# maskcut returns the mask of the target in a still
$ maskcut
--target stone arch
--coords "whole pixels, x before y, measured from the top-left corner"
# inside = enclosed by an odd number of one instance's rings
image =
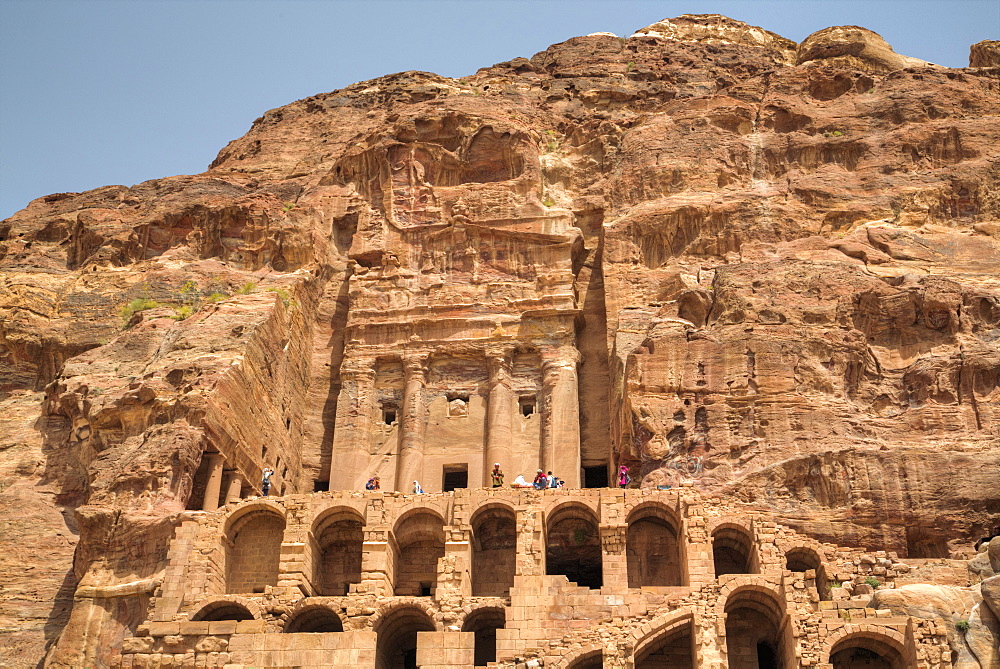
[[[627,518],[626,547],[628,587],[635,588],[646,586],[679,586],[685,583],[684,558],[681,539],[680,524],[674,511],[657,502],[647,502],[632,509]]]
[[[742,525],[735,523],[720,523],[713,530],[711,534],[712,540],[713,560],[716,578],[726,574],[752,574],[758,572],[759,567],[751,531]]]
[[[445,554],[445,535],[442,515],[435,509],[426,507],[416,507],[399,516],[394,526],[393,535],[395,542],[395,576],[394,593],[399,596],[430,596],[436,588],[438,561]]]
[[[340,614],[329,606],[318,602],[299,604],[290,614],[282,629],[286,633],[319,633],[344,632],[344,621]]]
[[[794,641],[791,636],[788,617],[785,610],[784,599],[771,585],[762,579],[748,579],[731,587],[724,587],[716,607],[717,613],[720,608],[725,615],[726,640],[725,644],[729,667],[749,666],[764,669],[778,669],[794,665]]]
[[[496,630],[504,628],[506,623],[506,617],[504,608],[499,606],[483,606],[470,611],[465,617],[462,624],[461,632],[470,632],[475,633],[474,665],[478,667],[497,660],[496,653],[497,640]]]
[[[217,597],[201,602],[193,614],[188,618],[192,621],[207,621],[230,620],[238,621],[259,619],[263,616],[257,602],[241,597],[229,595],[222,597]]]
[[[557,506],[546,514],[545,532],[546,544],[546,575],[563,575],[578,585],[594,589],[602,587],[603,581],[602,558],[602,548],[597,515],[589,505],[568,502]]]
[[[644,624],[634,633],[630,644],[632,648],[633,666],[637,669],[644,667],[667,667],[679,669],[696,666],[696,657],[694,647],[694,614],[689,608],[673,611]]]
[[[509,595],[510,589],[513,585],[516,566],[516,550],[517,538],[516,513],[513,508],[506,504],[487,504],[479,507],[473,514],[470,522],[472,530],[473,553],[472,570],[472,595],[504,597]]]
[[[603,669],[604,663],[603,650],[600,646],[592,645],[583,648],[570,659],[561,660],[552,666],[557,668],[574,669]]]
[[[435,515],[441,520],[442,524],[446,523],[447,515],[447,504],[439,500],[433,499],[434,495],[427,494],[423,495],[414,496],[415,498],[396,508],[395,514],[395,518],[393,522],[394,527],[410,516],[422,513],[430,513]]]
[[[373,629],[376,634],[376,669],[406,669],[416,666],[417,633],[421,631],[435,631],[436,627],[433,617],[426,607],[411,603],[400,603],[381,611],[373,617]]]
[[[276,504],[254,503],[242,506],[232,513],[226,521],[224,539],[226,574],[226,592],[235,594],[248,593],[262,593],[267,585],[277,585],[281,547],[285,526],[284,509]]]
[[[910,666],[913,654],[902,633],[887,627],[875,628],[871,625],[849,625],[839,629],[826,640],[823,656],[834,669],[905,669]]]
[[[338,506],[326,510],[315,519],[311,533],[313,561],[312,580],[314,589],[320,596],[338,596],[347,594],[351,583],[360,583],[364,535],[364,518],[355,508]]]
[[[790,571],[798,573],[804,573],[811,570],[815,571],[814,582],[820,600],[829,600],[831,597],[828,580],[822,557],[814,548],[803,545],[797,545],[785,551],[785,568]]]

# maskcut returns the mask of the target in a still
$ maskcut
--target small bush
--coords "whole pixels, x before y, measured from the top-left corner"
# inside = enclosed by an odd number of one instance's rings
[[[829,582],[829,586],[831,589],[834,588],[841,588],[843,585],[841,581],[837,580],[830,580]]]
[[[293,301],[290,295],[287,290],[280,288],[269,288],[268,291],[275,293],[278,295],[285,307],[288,307]]]
[[[159,303],[149,298],[144,297],[131,300],[128,304],[120,308],[119,314],[122,319],[125,326],[127,326],[135,314],[142,311],[158,307]]]
[[[205,300],[210,303],[215,303],[224,300],[229,296],[225,293],[216,291],[210,294]]]
[[[627,70],[628,72],[632,72],[636,67],[636,63],[633,61],[629,61],[627,64]]]
[[[871,577],[867,577],[864,582],[865,583],[873,588],[877,588],[882,584],[877,578]]]
[[[963,619],[956,622],[955,626],[958,631],[963,633],[967,632],[970,628],[970,624],[968,620]]]
[[[193,306],[189,305],[183,305],[178,307],[174,307],[175,314],[172,318],[175,320],[180,321],[185,319],[192,315],[195,311]]]
[[[555,205],[555,201],[549,196],[547,196],[542,200],[542,204],[546,207],[551,207]]]
[[[248,281],[241,286],[236,292],[242,295],[246,295],[250,294],[254,292],[256,288],[256,283],[252,281]]]

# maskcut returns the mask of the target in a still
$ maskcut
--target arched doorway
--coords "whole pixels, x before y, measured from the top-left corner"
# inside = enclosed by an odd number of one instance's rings
[[[198,612],[191,616],[191,621],[238,621],[253,620],[254,617],[248,608],[236,602],[225,600],[226,601],[213,602],[205,605]]]
[[[725,574],[745,574],[756,573],[756,561],[753,554],[753,543],[747,530],[739,526],[726,524],[719,527],[713,532],[713,557],[716,578]]]
[[[575,660],[569,665],[569,669],[603,669],[603,652],[598,650],[599,651],[593,651]]]
[[[788,662],[786,656],[786,622],[782,605],[775,595],[761,590],[748,588],[732,592],[726,600],[726,644],[729,669],[790,669],[794,665]]]
[[[905,669],[906,665],[903,654],[897,644],[890,639],[870,634],[859,633],[850,635],[837,642],[831,650],[830,661],[834,669]]]
[[[588,507],[575,504],[566,504],[559,507],[547,518],[546,529],[546,574],[551,575],[565,575],[570,581],[592,589],[601,588],[603,581],[601,543],[596,515]]]
[[[815,586],[820,600],[830,600],[829,583],[819,554],[810,548],[802,547],[796,547],[786,552],[786,569],[793,572],[802,573],[811,570],[815,570]]]
[[[396,557],[395,594],[401,596],[431,596],[436,585],[438,561],[445,554],[445,539],[442,517],[429,510],[419,510],[413,513],[406,514],[397,521],[394,532],[398,553]]]
[[[473,596],[507,597],[514,581],[516,565],[516,517],[514,512],[506,507],[487,507],[476,512],[472,518],[473,538],[473,561],[472,592]]]
[[[426,613],[417,607],[409,606],[396,609],[384,615],[375,626],[376,638],[376,669],[416,669],[417,633],[423,631],[435,631],[434,623]]]
[[[272,508],[254,509],[231,521],[225,535],[226,569],[226,592],[232,594],[242,594],[263,593],[265,587],[277,585],[281,546],[285,525],[285,518]]]
[[[635,588],[646,586],[678,586],[683,584],[682,567],[683,563],[678,536],[677,524],[672,514],[664,509],[653,506],[643,506],[637,508],[629,515],[626,538],[628,587]]]
[[[475,634],[475,642],[474,663],[476,667],[484,667],[490,662],[496,662],[496,630],[505,627],[505,614],[504,609],[497,607],[484,607],[469,613],[464,622],[462,628],[462,632],[471,632]]]
[[[313,572],[313,584],[318,595],[335,596],[347,595],[351,583],[359,583],[361,579],[361,572],[364,532],[362,519],[355,511],[342,509],[334,511],[318,519],[314,525],[312,534],[316,548]]]
[[[636,656],[634,665],[635,669],[694,669],[693,637],[691,623],[687,621],[662,633],[651,642],[643,646]]]
[[[320,633],[343,632],[343,624],[341,618],[332,610],[324,606],[314,606],[299,610],[285,625],[282,632],[289,633]]]

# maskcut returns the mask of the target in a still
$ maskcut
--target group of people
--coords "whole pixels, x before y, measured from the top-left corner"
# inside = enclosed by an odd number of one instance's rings
[[[520,473],[511,485],[515,488],[533,488],[537,490],[560,488],[564,486],[564,481],[553,475],[552,470],[545,473],[542,469],[538,469],[533,481],[529,484]],[[504,484],[504,474],[499,463],[494,463],[491,473],[492,488],[501,488]],[[271,485],[271,478],[274,472],[271,468],[265,467],[262,474],[261,487],[263,496],[268,496]],[[617,483],[620,488],[626,488],[631,481],[628,466],[621,465],[618,472]],[[380,478],[377,474],[368,479],[365,485],[365,491],[380,491]],[[414,479],[412,490],[413,494],[423,494],[424,490],[418,481]]]
[[[565,482],[554,475],[551,470],[546,473],[542,469],[538,469],[532,483],[527,482],[523,475],[518,475],[510,486],[521,489],[532,488],[537,490],[552,489],[564,487]],[[494,463],[491,473],[492,488],[499,488],[503,486],[505,476],[499,463]],[[629,467],[622,465],[618,469],[617,486],[624,489],[632,482],[629,473]],[[374,475],[366,482],[365,489],[369,491],[380,491],[380,480],[378,475]],[[424,490],[418,481],[414,479],[411,493],[418,494],[424,494]],[[265,468],[265,496],[269,485],[269,476],[266,472],[270,471]]]

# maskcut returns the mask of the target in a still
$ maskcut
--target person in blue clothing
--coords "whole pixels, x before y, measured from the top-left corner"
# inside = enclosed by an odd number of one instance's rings
[[[271,485],[271,478],[274,472],[271,468],[265,467],[262,473],[262,477],[261,486],[263,496],[268,496]]]
[[[413,493],[416,494],[424,494],[424,491],[418,481],[414,480],[413,483]]]
[[[533,484],[536,490],[543,490],[547,488],[548,484],[548,480],[544,473],[542,469],[538,469],[535,478],[534,477]]]

